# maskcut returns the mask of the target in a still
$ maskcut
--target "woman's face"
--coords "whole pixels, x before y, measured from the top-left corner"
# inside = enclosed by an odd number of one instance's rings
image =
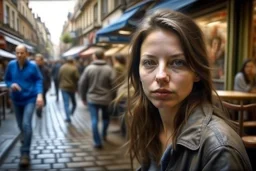
[[[250,77],[254,76],[255,70],[255,66],[253,62],[248,62],[246,65],[244,71],[245,69],[245,74]]]
[[[183,52],[181,46],[179,38],[173,33],[161,30],[156,30],[148,35],[142,44],[141,49],[139,71],[140,78],[143,88],[145,94],[155,107],[159,109],[163,108],[178,109],[181,103],[191,92],[195,81],[199,81],[199,78],[195,76],[194,72],[191,71],[188,66]]]

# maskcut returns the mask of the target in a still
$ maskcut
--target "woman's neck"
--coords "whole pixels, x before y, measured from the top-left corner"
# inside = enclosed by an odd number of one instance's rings
[[[163,126],[163,128],[160,133],[159,138],[161,142],[162,146],[162,152],[164,152],[169,145],[172,144],[172,140],[173,134],[175,130],[174,129],[174,119],[177,112],[177,109],[173,108],[171,109],[159,109],[159,111]]]
[[[169,132],[174,132],[173,129],[174,129],[173,126],[175,116],[177,112],[177,109],[173,108],[171,109],[159,109],[160,116],[162,121],[163,126],[163,130]]]

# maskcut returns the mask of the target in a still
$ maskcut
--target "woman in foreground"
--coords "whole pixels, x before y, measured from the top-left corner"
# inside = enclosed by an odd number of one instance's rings
[[[129,147],[129,152],[132,159],[136,158],[141,165],[140,171],[171,170],[197,171],[200,170],[233,170],[251,170],[251,166],[242,141],[236,132],[231,128],[232,124],[223,111],[214,106],[213,95],[213,89],[208,59],[205,45],[201,31],[197,25],[188,17],[180,13],[168,10],[163,10],[155,13],[145,19],[141,26],[135,34],[131,46],[131,57],[128,69],[128,88],[133,87],[135,91],[132,94],[128,92],[128,109],[126,117],[128,129]]]

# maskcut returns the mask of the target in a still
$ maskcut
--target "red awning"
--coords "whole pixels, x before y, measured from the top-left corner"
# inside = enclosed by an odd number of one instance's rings
[[[88,57],[94,53],[97,49],[102,49],[99,47],[91,47],[89,48],[84,51],[80,53],[80,57]]]

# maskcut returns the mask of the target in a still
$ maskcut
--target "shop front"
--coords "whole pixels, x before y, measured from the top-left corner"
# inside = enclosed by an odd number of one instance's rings
[[[225,66],[227,46],[227,11],[228,10],[224,9],[223,10],[219,10],[202,16],[195,19],[196,22],[200,27],[204,34],[208,55],[211,71],[212,76],[214,85],[216,89],[224,89],[225,77]]]
[[[182,11],[191,16],[199,26],[204,34],[212,76],[214,87],[218,90],[233,90],[234,80],[235,75],[240,69],[245,58],[252,58],[251,52],[252,48],[250,44],[252,36],[251,33],[251,21],[252,1],[226,0],[218,0],[214,1],[206,0],[204,1],[198,1],[188,8]]]

